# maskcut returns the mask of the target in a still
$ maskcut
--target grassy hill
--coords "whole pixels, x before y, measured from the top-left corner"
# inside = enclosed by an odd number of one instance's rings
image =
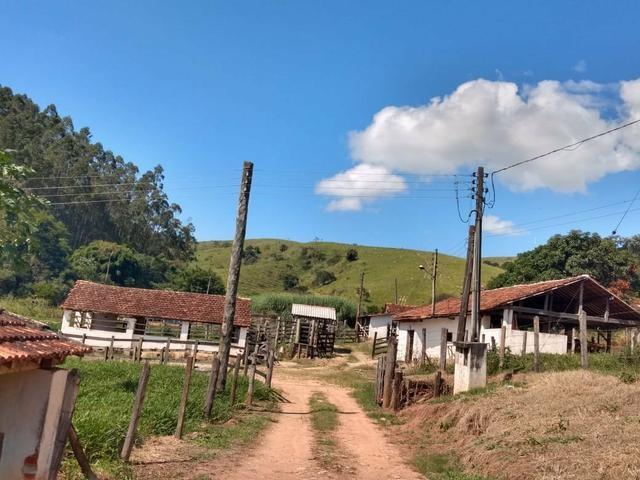
[[[299,278],[299,285],[311,293],[340,296],[357,301],[360,273],[365,271],[365,288],[369,295],[366,305],[371,307],[394,301],[396,278],[398,282],[398,296],[408,304],[420,304],[431,301],[431,282],[417,266],[421,264],[430,266],[432,252],[321,242],[302,243],[275,239],[254,239],[245,241],[245,251],[259,249],[258,257],[244,261],[240,284],[240,295],[249,296],[261,293],[285,291],[284,280],[285,274]],[[197,261],[199,266],[217,273],[226,281],[231,245],[231,241],[209,241],[198,244]],[[446,295],[459,295],[464,268],[464,259],[440,254],[437,298]],[[500,268],[483,264],[483,283],[502,271]],[[329,272],[336,279],[326,284],[319,284],[316,280],[319,271]],[[346,257],[348,249],[355,249],[359,255],[356,261],[348,261]],[[326,282],[331,279],[330,275],[322,274]]]

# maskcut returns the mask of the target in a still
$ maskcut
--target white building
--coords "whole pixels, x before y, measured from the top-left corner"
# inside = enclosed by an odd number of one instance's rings
[[[640,313],[589,276],[581,276],[481,291],[481,321],[480,340],[486,343],[499,345],[502,325],[506,327],[505,344],[513,354],[521,354],[524,346],[527,352],[533,352],[533,317],[538,316],[540,320],[539,344],[541,353],[563,354],[576,348],[579,309],[583,309],[587,315],[587,324],[595,344],[603,338],[608,351],[611,346],[611,330],[616,329],[640,326]],[[393,322],[398,334],[398,358],[405,361],[420,359],[424,342],[429,358],[439,357],[442,327],[448,330],[448,355],[453,356],[453,341],[456,335],[460,310],[460,299],[447,299],[436,303],[434,316],[431,305],[420,307],[394,315]],[[467,318],[466,333],[469,337],[470,321]]]
[[[218,351],[220,332],[224,311],[224,296],[195,293],[111,286],[80,280],[75,285],[62,305],[63,313],[61,332],[67,337],[82,341],[87,345],[98,347],[113,346],[117,348],[133,348],[142,339],[143,349],[159,349],[169,345],[169,350],[185,350],[198,342],[198,352]],[[249,299],[237,298],[232,345],[232,354],[245,346],[247,331],[251,322],[251,303]]]
[[[395,328],[394,323],[394,315],[417,308],[417,306],[411,305],[403,305],[390,303],[386,303],[384,309],[384,313],[372,314],[363,317],[365,325],[368,329],[368,337],[371,339],[375,337],[378,338],[386,338],[389,334],[392,328]]]

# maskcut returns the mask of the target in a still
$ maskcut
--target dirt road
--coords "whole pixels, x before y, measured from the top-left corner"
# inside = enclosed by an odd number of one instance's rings
[[[235,466],[226,472],[223,478],[231,480],[245,480],[252,477],[282,480],[320,477],[328,479],[348,478],[369,479],[418,479],[423,477],[413,471],[399,460],[402,456],[397,447],[389,443],[382,430],[371,421],[345,389],[319,381],[287,376],[285,372],[281,372],[275,385],[291,403],[282,404],[282,413],[278,415],[278,422],[269,428],[255,447]],[[313,432],[311,428],[308,401],[312,392],[321,392],[338,408],[340,423],[336,435],[340,450],[339,462],[344,464],[341,472],[326,471],[321,468],[313,455]]]

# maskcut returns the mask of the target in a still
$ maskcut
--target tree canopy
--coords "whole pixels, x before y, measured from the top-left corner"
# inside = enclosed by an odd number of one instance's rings
[[[545,244],[518,255],[514,261],[503,263],[504,272],[490,280],[488,288],[493,288],[537,281],[556,279],[583,274],[588,274],[600,282],[607,286],[621,280],[628,282],[629,286],[637,292],[640,288],[640,283],[637,271],[640,238],[634,237],[627,239],[616,237],[602,237],[598,234],[575,230],[565,235],[554,235]]]

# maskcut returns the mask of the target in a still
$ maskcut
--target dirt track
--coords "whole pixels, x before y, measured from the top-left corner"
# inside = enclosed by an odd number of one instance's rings
[[[281,375],[276,385],[292,403],[282,405],[282,413],[278,415],[278,421],[265,434],[249,455],[221,478],[232,480],[245,480],[251,476],[281,480],[320,477],[330,479],[347,478],[370,479],[416,479],[423,478],[397,459],[401,457],[396,446],[389,443],[380,429],[366,415],[345,389],[315,380],[308,380],[297,377],[285,377]],[[339,461],[345,463],[344,470],[339,473],[323,470],[312,456],[313,434],[310,425],[308,400],[311,394],[316,391],[323,392],[331,403],[335,405],[340,413],[340,423],[336,435],[341,448]]]

